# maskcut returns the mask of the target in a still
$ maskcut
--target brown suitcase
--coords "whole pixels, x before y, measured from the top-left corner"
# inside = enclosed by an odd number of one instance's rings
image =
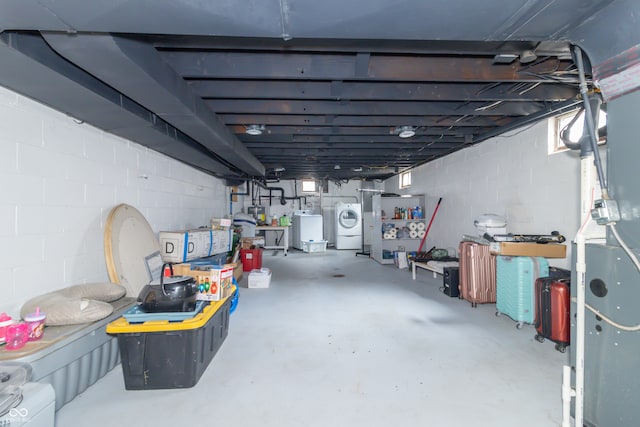
[[[460,297],[470,302],[473,308],[479,304],[496,302],[496,257],[490,253],[489,246],[467,241],[460,243],[459,249],[460,253],[459,260],[460,275],[459,279],[460,285]]]

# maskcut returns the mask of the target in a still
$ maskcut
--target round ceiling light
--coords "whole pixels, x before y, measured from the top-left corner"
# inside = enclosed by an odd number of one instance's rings
[[[409,138],[414,136],[415,134],[415,130],[413,127],[409,126],[403,126],[399,128],[399,132],[398,136],[401,138]]]
[[[520,63],[523,64],[528,64],[534,61],[538,58],[534,51],[530,50],[524,50],[520,55]]]
[[[251,135],[261,135],[263,132],[264,127],[259,125],[248,125],[250,126],[246,126],[246,134]]]

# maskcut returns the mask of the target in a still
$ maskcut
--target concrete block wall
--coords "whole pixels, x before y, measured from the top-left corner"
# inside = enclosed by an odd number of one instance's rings
[[[23,303],[31,297],[74,284],[108,281],[103,248],[104,224],[111,209],[121,203],[128,203],[142,212],[155,232],[197,227],[209,224],[212,216],[224,216],[228,211],[228,190],[222,181],[139,145],[99,130],[6,89],[0,87],[0,184],[2,188],[0,206],[0,310],[16,315]]]
[[[526,234],[546,234],[556,230],[565,236],[568,242],[573,238],[579,226],[579,208],[580,162],[577,152],[563,152],[549,155],[547,147],[549,135],[549,121],[544,121],[533,126],[512,132],[510,136],[498,137],[421,166],[412,171],[412,187],[406,190],[398,190],[398,176],[385,181],[385,191],[413,194],[426,194],[425,217],[430,218],[440,197],[443,199],[424,246],[429,249],[434,246],[446,248],[457,248],[463,234],[477,235],[473,221],[482,214],[493,213],[507,217],[507,232]],[[570,260],[570,243],[567,258],[550,260],[551,265],[569,268]]]

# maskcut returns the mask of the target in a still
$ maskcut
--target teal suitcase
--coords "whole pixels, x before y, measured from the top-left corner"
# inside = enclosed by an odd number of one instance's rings
[[[549,267],[547,259],[542,257],[506,256],[498,256],[496,262],[496,317],[504,313],[517,322],[516,326],[519,330],[526,323],[532,325],[535,321],[535,283],[537,278],[549,276]]]

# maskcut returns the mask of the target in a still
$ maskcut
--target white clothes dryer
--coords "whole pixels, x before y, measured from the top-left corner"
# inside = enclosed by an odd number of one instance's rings
[[[335,216],[336,214],[335,229],[336,234],[335,243],[335,249],[362,249],[362,218],[361,205],[358,203],[348,203],[338,202],[335,206]]]

